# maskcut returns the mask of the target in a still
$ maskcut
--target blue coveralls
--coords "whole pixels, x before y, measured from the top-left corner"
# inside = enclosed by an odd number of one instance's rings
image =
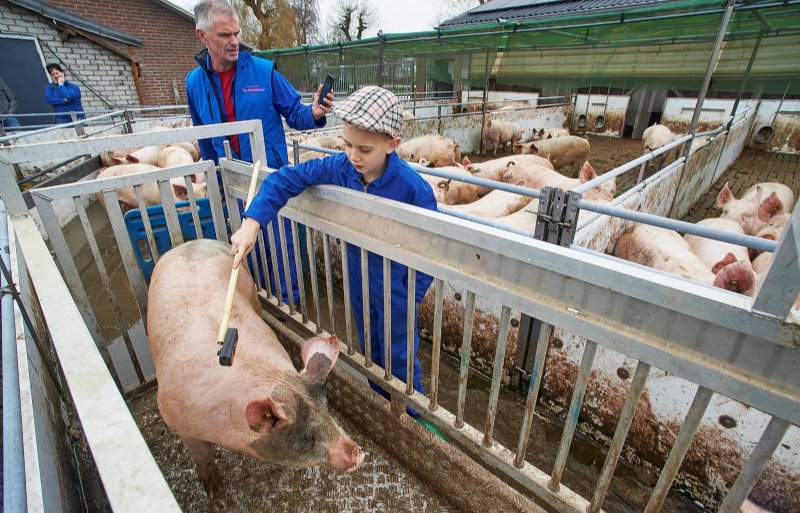
[[[77,113],[77,119],[85,119],[85,115],[81,100],[81,93],[78,85],[65,80],[64,84],[60,85],[51,83],[46,86],[45,97],[48,103],[52,105],[56,113],[67,113],[55,116],[55,122],[59,124],[72,122],[69,112],[73,111]]]
[[[311,106],[302,104],[300,96],[289,82],[275,69],[272,61],[256,57],[240,47],[233,87],[234,95],[233,102],[237,121],[261,119],[268,167],[276,169],[288,163],[288,158],[282,116],[290,127],[301,130],[306,130],[325,126],[327,119],[314,120]],[[205,48],[195,58],[199,66],[189,73],[186,78],[187,100],[194,126],[227,122],[222,95],[222,89],[218,74],[211,71],[209,52]],[[226,137],[198,140],[202,159],[217,161],[225,155],[223,143]],[[294,257],[293,238],[290,220],[285,219],[287,249],[294,300],[299,302],[299,295]],[[272,222],[273,232],[276,239],[279,274],[284,301],[288,299],[281,247],[278,243],[279,237],[278,223],[275,218]],[[253,161],[249,137],[239,137],[240,154],[233,157],[249,162]],[[269,275],[273,276],[271,259],[268,258]],[[264,241],[268,242],[266,224],[262,223],[264,227]]]
[[[389,156],[386,170],[382,176],[368,185],[364,185],[363,176],[352,165],[344,153],[283,168],[267,176],[262,185],[258,194],[245,214],[263,225],[272,219],[290,198],[298,195],[309,186],[325,184],[336,185],[436,211],[437,205],[430,185],[393,152]],[[406,380],[407,303],[408,271],[406,266],[391,262],[391,337],[392,374],[402,380]],[[384,338],[383,263],[381,256],[369,252],[368,258],[370,336],[373,361],[384,367],[384,349],[386,342]],[[364,320],[362,310],[361,249],[348,244],[348,260],[350,299],[354,312],[360,346],[364,350]],[[416,354],[420,342],[417,327],[417,308],[414,310],[414,388],[423,394],[420,365]],[[421,302],[433,279],[424,273],[417,273],[415,296],[416,306]]]

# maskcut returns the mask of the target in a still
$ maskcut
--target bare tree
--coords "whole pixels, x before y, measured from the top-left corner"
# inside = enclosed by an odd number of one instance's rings
[[[334,9],[334,13],[332,18],[328,25],[327,42],[337,42],[357,40],[362,39],[366,30],[374,26],[378,21],[378,14],[373,4],[366,0],[339,0]]]
[[[439,10],[436,23],[440,24],[445,21],[466,12],[471,9],[484,4],[487,0],[441,0],[439,3]]]
[[[282,48],[296,46],[295,29],[295,12],[288,0],[232,0],[231,4],[238,13],[242,35],[241,40],[246,43],[259,49]]]
[[[297,45],[301,45],[319,41],[319,14],[318,16],[319,8],[318,0],[289,0],[294,11],[295,19],[295,39]]]

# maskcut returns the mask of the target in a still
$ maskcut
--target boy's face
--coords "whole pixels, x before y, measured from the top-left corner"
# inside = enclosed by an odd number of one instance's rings
[[[388,155],[400,144],[400,137],[392,138],[387,135],[367,131],[345,122],[343,126],[343,138],[345,142],[345,151],[349,160],[364,177],[365,181],[369,183],[380,177],[385,169]]]

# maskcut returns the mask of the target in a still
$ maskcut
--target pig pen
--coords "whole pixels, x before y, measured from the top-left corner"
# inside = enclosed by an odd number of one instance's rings
[[[638,404],[651,366],[684,379],[697,392],[687,418],[670,427],[677,437],[674,450],[654,487],[639,495],[657,511],[703,416],[714,392],[751,405],[773,417],[726,499],[725,511],[732,511],[746,496],[769,457],[780,458],[787,449],[777,448],[790,424],[798,424],[796,380],[789,371],[796,362],[796,328],[784,325],[775,305],[751,301],[606,258],[601,254],[568,249],[387,201],[368,200],[353,192],[322,186],[300,196],[285,212],[287,217],[318,231],[434,276],[432,340],[428,398],[411,392],[361,356],[345,329],[342,360],[356,373],[371,378],[392,392],[392,405],[354,394],[366,388],[341,369],[332,385],[331,401],[353,407],[400,456],[409,457],[439,494],[457,502],[452,506],[430,499],[430,508],[529,510],[535,508],[527,497],[534,496],[560,511],[598,511],[604,503]],[[3,193],[19,244],[22,286],[28,308],[50,327],[35,329],[52,343],[111,509],[115,511],[179,510],[116,388],[137,389],[149,383],[147,346],[140,343],[143,332],[119,322],[123,340],[120,362],[127,356],[137,383],[122,387],[120,366],[107,352],[95,350],[95,340],[103,346],[88,300],[63,234],[47,210],[52,201],[72,201],[98,192],[92,185],[63,186],[37,192],[37,205],[65,277],[64,282],[21,199],[9,193],[8,173],[4,173]],[[554,355],[544,342],[537,347],[526,399],[511,416],[499,398],[516,317],[512,312],[524,312],[546,323],[539,340],[546,342],[553,325],[582,337],[594,343],[638,362],[630,391],[622,398],[589,395],[581,420],[582,391],[573,402],[554,461],[540,469],[526,455],[542,450],[531,433],[545,362]],[[483,370],[471,357],[483,347],[464,335],[452,406],[445,399],[440,346],[447,343],[445,323],[458,323],[459,313],[445,303],[446,291],[455,286],[468,307],[461,316],[466,332],[492,324],[480,314],[481,299],[503,306],[499,317],[490,384],[485,391],[486,410],[476,419],[466,411],[471,366]],[[606,426],[614,436],[609,450],[595,454],[601,474],[578,493],[564,472],[567,453],[578,444],[574,423],[590,418],[593,405],[622,406],[617,426]],[[291,341],[294,329],[304,335],[325,330],[336,333],[331,314],[325,324],[319,290],[312,295],[321,305],[283,305],[278,295],[264,289],[261,296],[275,330]],[[59,415],[42,415],[55,383],[46,383],[30,394],[39,428],[49,432],[31,448],[47,469],[58,467]],[[58,156],[82,150],[105,150],[143,144],[153,135],[85,141],[69,146],[1,149],[4,168],[33,154]],[[146,308],[145,285],[136,264],[111,190],[104,190],[128,283],[139,309]],[[157,137],[166,142],[249,131],[257,149],[264,150],[254,123],[245,122],[224,126],[177,130]],[[223,160],[221,164],[226,197],[244,197],[250,167]],[[443,431],[450,443],[446,445],[399,414],[408,403]],[[214,168],[205,163],[162,171],[143,179],[165,180],[203,170],[211,180]],[[72,486],[57,472],[51,486],[31,487],[43,503]],[[167,222],[173,245],[183,240],[170,199],[165,198]],[[211,194],[217,237],[226,238],[220,198]],[[573,382],[581,383],[598,375],[586,356]],[[753,352],[771,361],[772,367],[748,368]],[[781,246],[777,256],[797,259],[795,246]],[[507,441],[498,426],[507,423],[516,434]],[[791,268],[775,279],[796,279],[796,269]],[[332,298],[330,266],[326,266],[326,290]],[[91,247],[96,266],[104,261],[97,248]],[[34,354],[34,372],[45,368]],[[94,230],[80,217],[89,237]],[[229,211],[234,228],[238,216]],[[680,336],[669,331],[680,325]],[[130,177],[118,183],[137,183]]]

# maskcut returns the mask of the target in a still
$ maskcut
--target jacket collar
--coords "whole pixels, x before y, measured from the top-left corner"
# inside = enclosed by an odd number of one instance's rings
[[[209,72],[211,71],[210,56],[207,48],[205,48],[195,55],[195,59],[198,64],[204,71]],[[239,47],[239,56],[237,62],[237,71],[241,70],[244,66],[248,64],[252,56],[247,46],[240,44]]]
[[[387,164],[385,171],[380,177],[369,184],[377,187],[381,187],[390,182],[398,175],[403,162],[394,151],[388,155]],[[363,175],[357,171],[352,167],[359,183],[364,186]]]

